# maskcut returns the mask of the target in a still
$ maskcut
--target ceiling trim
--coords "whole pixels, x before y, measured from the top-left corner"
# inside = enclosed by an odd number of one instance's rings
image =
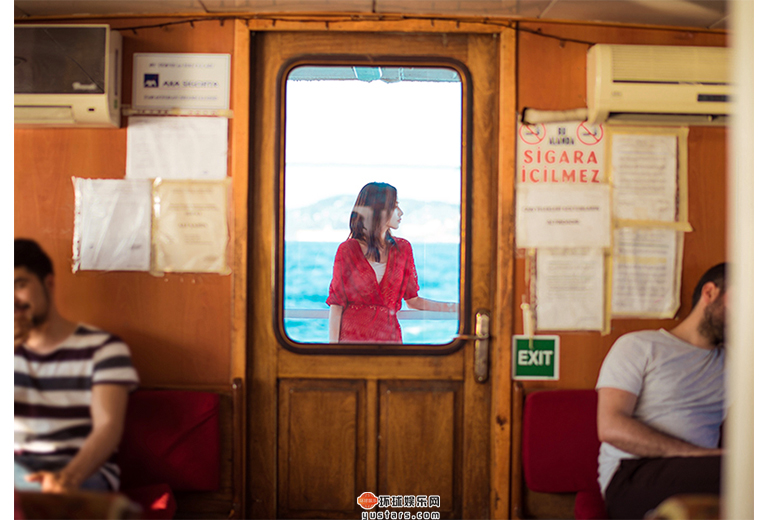
[[[699,27],[644,24],[588,20],[568,20],[546,19],[536,17],[451,15],[432,14],[428,15],[414,14],[342,12],[337,13],[321,12],[267,12],[249,13],[240,11],[225,13],[201,12],[160,14],[154,13],[131,14],[67,15],[42,15],[15,17],[14,23],[53,22],[60,21],[64,22],[98,20],[167,19],[186,23],[190,21],[227,20],[237,19],[246,20],[268,20],[294,22],[306,21],[351,22],[365,21],[370,22],[391,22],[415,20],[426,20],[447,21],[473,25],[477,24],[498,26],[502,28],[515,28],[515,24],[520,23],[567,25],[581,25],[690,32],[699,32],[723,34],[728,32],[728,29]],[[712,25],[722,22],[726,17]]]

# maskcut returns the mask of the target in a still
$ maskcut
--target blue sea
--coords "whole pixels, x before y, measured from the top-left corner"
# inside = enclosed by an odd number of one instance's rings
[[[333,269],[334,257],[339,244],[328,242],[287,242],[285,250],[285,283],[284,294],[286,310],[322,310],[328,312],[329,308],[325,301],[327,297]],[[459,302],[460,254],[459,244],[435,243],[418,244],[412,243],[420,290],[419,295],[424,298],[449,302]],[[449,342],[458,334],[458,319],[445,320],[400,320],[403,340],[405,344],[444,344]],[[287,335],[293,340],[302,343],[328,343],[328,318],[285,318],[284,323]],[[406,304],[402,302],[402,310],[406,310]]]

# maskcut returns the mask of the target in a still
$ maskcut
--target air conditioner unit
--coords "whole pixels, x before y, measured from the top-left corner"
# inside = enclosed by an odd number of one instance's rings
[[[730,110],[730,89],[728,49],[719,47],[624,45],[597,44],[589,49],[587,57],[587,89],[588,121],[592,124],[610,122],[623,122],[697,124],[725,124]]]
[[[111,31],[109,25],[14,25],[14,120],[16,125],[37,125],[79,127],[120,127],[122,36],[116,31]]]

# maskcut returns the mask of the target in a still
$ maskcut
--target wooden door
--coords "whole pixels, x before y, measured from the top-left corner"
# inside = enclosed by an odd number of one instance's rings
[[[463,155],[461,221],[460,336],[474,336],[476,312],[483,308],[495,316],[493,283],[496,252],[497,65],[498,45],[493,35],[439,34],[271,32],[252,34],[253,133],[250,213],[250,279],[248,440],[248,516],[259,518],[361,518],[362,509],[355,500],[364,492],[397,497],[439,496],[439,506],[410,509],[396,507],[380,508],[392,512],[438,511],[441,518],[484,518],[490,516],[490,380],[477,381],[473,338],[458,339],[446,347],[405,346],[398,348],[293,348],[281,329],[282,222],[283,214],[283,84],[286,67],[297,60],[323,58],[335,63],[450,63],[463,73]],[[508,345],[491,338],[489,352]]]

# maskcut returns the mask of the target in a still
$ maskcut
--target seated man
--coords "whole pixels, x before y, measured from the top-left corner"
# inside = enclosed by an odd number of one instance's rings
[[[724,263],[713,267],[704,274],[694,292],[691,314],[672,330],[642,331],[626,334],[617,340],[604,360],[597,383],[598,397],[597,427],[601,445],[599,459],[599,480],[610,518],[639,518],[670,496],[681,493],[720,493],[720,427],[724,418],[724,339],[727,284]]]
[[[115,336],[86,325],[71,323],[58,313],[54,300],[55,283],[51,260],[35,241],[16,238],[14,269],[14,459],[15,487],[19,489],[37,489],[46,492],[59,492],[77,489],[104,490],[118,490],[119,470],[110,459],[121,439],[129,391],[138,384],[138,376],[132,365],[128,347]]]

